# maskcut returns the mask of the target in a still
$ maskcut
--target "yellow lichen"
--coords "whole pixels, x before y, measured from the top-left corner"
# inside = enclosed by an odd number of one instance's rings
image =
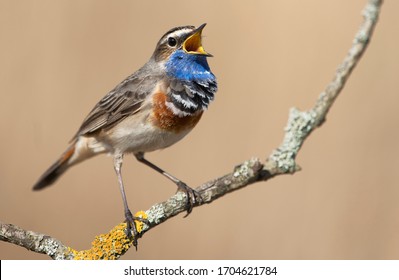
[[[135,222],[136,228],[138,233],[141,233],[144,227],[144,223],[140,221],[136,220],[133,222]],[[140,217],[138,218],[146,219],[148,218],[147,214],[143,211],[138,211],[137,213],[136,211],[135,217]]]
[[[91,244],[93,246],[87,250],[78,251],[69,247],[65,255],[72,255],[75,260],[113,260],[117,259],[127,251],[132,245],[134,240],[133,237],[129,238],[126,235],[126,223],[121,223],[114,227],[109,233],[100,235],[95,237]],[[144,223],[140,221],[135,220],[135,223],[138,233],[142,232],[144,227]],[[143,219],[147,219],[147,214],[143,211],[138,211],[135,216]]]

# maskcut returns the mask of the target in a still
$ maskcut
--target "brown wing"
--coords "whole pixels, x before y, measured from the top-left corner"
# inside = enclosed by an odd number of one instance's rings
[[[96,132],[101,129],[107,129],[113,126],[128,116],[137,113],[146,97],[152,92],[156,85],[157,79],[146,74],[139,71],[127,78],[114,89],[102,98],[92,110],[83,122],[80,128],[74,138],[77,136],[90,134]]]

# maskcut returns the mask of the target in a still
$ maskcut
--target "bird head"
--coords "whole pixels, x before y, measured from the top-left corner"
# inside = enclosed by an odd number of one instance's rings
[[[193,26],[183,26],[174,28],[165,33],[159,41],[154,52],[153,57],[156,62],[164,62],[168,60],[174,52],[180,51],[184,55],[204,56],[207,57],[212,56],[211,54],[207,53],[204,49],[202,45],[202,31],[206,24],[203,24],[197,28]]]
[[[160,76],[169,82],[167,90],[167,106],[176,114],[182,116],[192,115],[196,112],[205,110],[210,102],[212,101],[217,90],[217,84],[216,77],[211,71],[207,61],[207,57],[213,56],[204,50],[202,43],[202,31],[206,24],[202,24],[197,29],[193,26],[187,26],[177,27],[172,29],[162,36],[158,43],[151,60],[151,66],[154,61],[158,65],[157,69],[161,71]]]

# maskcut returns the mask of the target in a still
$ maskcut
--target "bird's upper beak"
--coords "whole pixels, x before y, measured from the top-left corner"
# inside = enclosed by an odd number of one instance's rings
[[[193,54],[208,56],[212,56],[211,54],[207,53],[204,49],[202,45],[202,41],[201,37],[202,31],[206,24],[207,23],[204,23],[195,30],[193,34],[186,39],[183,44],[183,49],[186,53]]]

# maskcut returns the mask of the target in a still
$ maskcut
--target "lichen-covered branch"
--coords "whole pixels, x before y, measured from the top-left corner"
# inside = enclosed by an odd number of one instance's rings
[[[335,76],[318,98],[314,107],[307,111],[300,111],[295,108],[291,109],[283,140],[280,146],[271,153],[264,163],[258,159],[253,158],[236,167],[232,172],[221,177],[207,182],[196,188],[203,198],[203,203],[209,203],[226,194],[244,187],[256,182],[267,180],[278,175],[294,173],[300,169],[295,160],[300,149],[307,137],[318,127],[322,125],[330,108],[343,88],[351,72],[362,56],[369,42],[378,18],[382,0],[369,0],[363,12],[364,19],[348,53],[336,71]],[[0,240],[15,244],[36,252],[48,254],[52,259],[117,259],[125,253],[133,244],[132,238],[128,238],[125,233],[126,224],[122,223],[113,228],[108,234],[97,236],[92,243],[92,247],[88,250],[82,251],[77,251],[66,246],[54,238],[30,231],[26,231],[14,225],[0,223]],[[154,205],[146,211],[141,211],[135,215],[146,219],[149,223],[144,223],[136,221],[136,225],[141,235],[172,217],[184,212],[186,207],[186,194],[179,192],[165,201]]]
[[[7,224],[0,222],[0,240],[14,244],[35,252],[49,255],[51,258],[56,259],[62,258],[63,259],[68,258],[68,254],[66,254],[64,249],[67,248],[61,242],[54,238],[43,234],[25,230],[15,225]]]
[[[329,83],[324,91],[319,96],[314,107],[307,111],[302,112],[295,108],[291,109],[282,144],[269,156],[266,162],[266,168],[273,174],[293,173],[300,168],[295,162],[296,155],[306,139],[312,131],[323,123],[329,110],[343,88],[352,71],[359,61],[362,55],[366,49],[370,40],[377,21],[383,0],[369,0],[363,11],[363,15],[364,19],[354,39],[350,49],[343,61],[336,70],[333,80]]]

